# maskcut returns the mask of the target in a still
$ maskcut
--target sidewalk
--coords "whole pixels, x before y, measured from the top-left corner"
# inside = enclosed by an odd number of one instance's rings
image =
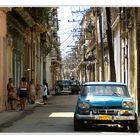
[[[42,102],[41,98],[40,100],[35,101],[35,104],[32,104],[26,105],[26,107],[24,111],[14,110],[9,110],[0,112],[0,129],[4,126],[9,123],[11,123],[15,121],[19,118],[23,117],[28,112],[34,108],[39,104],[41,104],[41,100]],[[48,99],[52,97],[52,93],[51,95],[48,95]]]

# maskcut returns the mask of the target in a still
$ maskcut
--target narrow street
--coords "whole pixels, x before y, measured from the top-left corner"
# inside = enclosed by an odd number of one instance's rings
[[[0,131],[3,133],[49,133],[74,133],[73,126],[73,115],[75,107],[77,96],[78,95],[63,95],[59,96],[53,96],[49,99],[47,104],[45,105],[38,104],[35,108],[28,110],[23,111],[23,115],[15,121],[11,123],[7,123],[4,127],[0,128]],[[109,133],[107,134],[114,133],[130,133],[126,131],[121,129],[122,128],[115,127],[109,126],[111,127],[103,126],[98,126],[100,127],[86,128],[81,132],[79,133]]]

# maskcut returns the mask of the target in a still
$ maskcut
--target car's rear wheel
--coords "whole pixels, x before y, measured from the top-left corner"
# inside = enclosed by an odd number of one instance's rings
[[[83,129],[83,124],[81,120],[78,120],[75,116],[74,118],[74,131],[79,131]]]
[[[60,93],[59,92],[55,92],[55,95],[60,95]]]
[[[138,133],[139,129],[138,131],[138,125],[137,116],[135,114],[135,120],[130,121],[129,124],[129,128],[130,132],[133,132]]]

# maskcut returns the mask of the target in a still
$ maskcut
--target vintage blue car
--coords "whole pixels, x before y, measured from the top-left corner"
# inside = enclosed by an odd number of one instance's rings
[[[82,83],[80,94],[78,98],[76,107],[74,115],[74,130],[77,131],[82,130],[85,124],[90,125],[88,124],[96,125],[105,124],[103,125],[113,124],[117,124],[123,127],[128,129],[131,132],[138,132],[138,127],[137,114],[135,104],[128,91],[127,85],[123,83],[111,82],[87,82],[83,84]]]

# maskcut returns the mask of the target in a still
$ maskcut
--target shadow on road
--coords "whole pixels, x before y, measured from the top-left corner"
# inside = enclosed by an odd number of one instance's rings
[[[112,132],[117,133],[115,132],[120,133],[130,133],[127,129],[121,128],[117,126],[107,126],[103,125],[101,126],[97,126],[87,127],[87,126],[82,129],[84,130],[80,131],[77,132],[84,133],[82,132],[87,133],[99,133],[108,132]]]

